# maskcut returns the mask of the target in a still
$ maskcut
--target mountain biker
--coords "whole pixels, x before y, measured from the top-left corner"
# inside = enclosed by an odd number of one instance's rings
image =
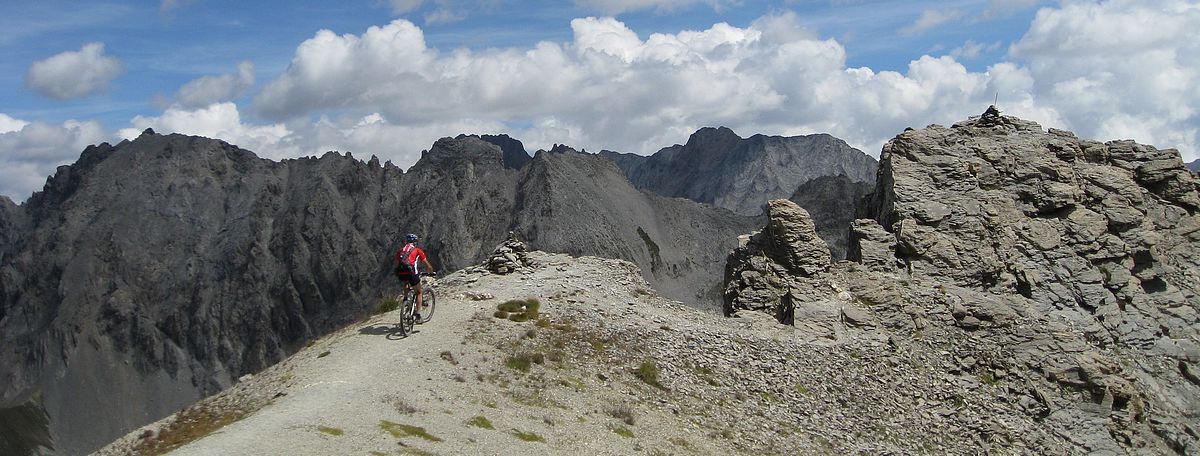
[[[410,287],[415,288],[415,317],[417,321],[421,321],[421,311],[423,307],[423,291],[420,279],[420,272],[418,266],[420,260],[426,269],[432,272],[433,268],[427,260],[425,252],[417,246],[418,236],[410,233],[405,236],[406,244],[396,252],[394,260],[396,277],[402,282],[406,293]]]

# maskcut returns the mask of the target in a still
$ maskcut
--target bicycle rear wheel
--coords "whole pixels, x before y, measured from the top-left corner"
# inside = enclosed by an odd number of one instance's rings
[[[423,306],[421,323],[428,323],[432,318],[436,305],[436,297],[435,290],[431,287],[426,286],[423,292],[422,302]]]
[[[401,313],[399,325],[399,332],[402,337],[412,333],[414,324],[413,308],[414,304],[413,302],[414,296],[411,292],[406,292],[401,295]]]

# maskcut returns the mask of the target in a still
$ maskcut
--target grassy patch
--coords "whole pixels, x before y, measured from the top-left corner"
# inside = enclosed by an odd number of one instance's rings
[[[519,322],[534,320],[538,319],[540,305],[540,301],[534,298],[508,300],[502,303],[497,306],[497,311],[493,314],[497,318],[506,318],[512,321]]]
[[[803,385],[796,385],[795,389],[799,393],[803,395],[807,395],[811,394],[811,389]]]
[[[466,422],[466,426],[476,427],[486,429],[493,430],[495,429],[492,423],[486,417],[482,416],[475,416]]]
[[[330,427],[326,426],[318,426],[318,431],[327,434],[335,436],[340,436],[344,434],[343,430],[339,428]]]
[[[506,357],[505,362],[505,367],[522,372],[529,372],[532,364],[544,364],[545,360],[544,354],[536,352],[525,352],[512,356]]]
[[[418,437],[431,442],[441,442],[443,439],[430,434],[422,427],[415,426],[396,423],[385,420],[381,420],[379,426],[382,430],[397,438],[412,437]]]
[[[624,426],[616,425],[618,426],[610,426],[609,429],[613,432],[623,437],[630,438],[634,437],[633,431],[628,428]]]
[[[990,386],[995,386],[1001,382],[994,377],[988,372],[984,371],[979,374],[979,378],[986,384]]]
[[[530,442],[540,442],[545,443],[546,441],[543,437],[535,433],[531,432],[526,433],[516,429],[512,429],[512,434],[517,438],[523,441]]]
[[[720,383],[714,379],[714,371],[710,368],[702,366],[695,366],[694,370],[698,377],[705,381],[708,385],[713,386],[720,386]]]
[[[393,297],[389,297],[381,301],[377,306],[373,313],[373,315],[381,314],[397,310],[400,306],[401,303]]]
[[[133,454],[148,455],[161,455],[206,436],[249,415],[249,411],[243,409],[221,410],[214,409],[207,406],[192,406],[180,412],[155,435],[139,441],[132,451]]]
[[[660,383],[659,376],[659,371],[657,365],[651,360],[644,360],[634,371],[634,376],[646,383],[661,389],[667,389]]]

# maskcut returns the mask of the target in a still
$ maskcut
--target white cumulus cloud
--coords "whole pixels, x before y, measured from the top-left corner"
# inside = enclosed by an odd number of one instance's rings
[[[1035,82],[1032,91],[1038,94],[1038,102],[1053,107],[1063,114],[1063,126],[1085,136],[1106,139],[1126,138],[1163,147],[1177,147],[1188,157],[1195,158],[1200,144],[1200,43],[1200,3],[1184,0],[1111,0],[1103,2],[1071,1],[1056,9],[1046,8],[1038,12],[1029,30],[1009,51],[1013,58],[1026,61]]]
[[[25,81],[27,86],[42,95],[57,99],[66,99],[82,97],[105,90],[111,81],[123,72],[123,67],[118,59],[105,55],[103,43],[94,42],[86,44],[78,51],[67,51],[33,63],[26,74]]]
[[[4,113],[0,113],[0,134],[19,130],[29,123],[28,122],[18,119],[13,118]]]
[[[98,122],[69,120],[57,125],[38,122],[27,122],[0,113],[0,195],[5,195],[17,202],[25,201],[34,191],[41,190],[48,175],[53,174],[56,167],[75,161],[86,146],[107,140],[111,137]]]
[[[949,57],[919,59],[904,74],[845,67],[846,51],[835,39],[820,39],[800,25],[798,16],[787,13],[762,18],[744,29],[719,22],[706,30],[641,36],[614,18],[585,18],[572,20],[573,41],[566,43],[543,42],[527,49],[456,50],[445,54],[426,46],[421,29],[401,19],[358,36],[321,31],[299,46],[288,70],[266,86],[255,100],[255,111],[275,120],[300,119],[325,111],[377,113],[396,125],[446,125],[458,121],[527,125],[512,133],[537,148],[557,142],[591,150],[608,149],[646,153],[683,140],[698,127],[723,124],[748,133],[789,134],[830,132],[874,154],[883,141],[907,126],[958,119],[981,112],[997,91],[1028,111],[1034,110],[1027,70],[1005,66],[973,74]]]
[[[153,117],[138,116],[131,120],[132,128],[123,129],[118,132],[119,136],[128,139],[136,138],[145,128],[151,128],[160,133],[179,133],[221,139],[272,158],[278,158],[297,155],[300,151],[282,141],[291,134],[284,124],[252,125],[243,123],[237,105],[231,102],[213,103],[203,108],[191,110],[176,106],[169,108],[159,116]]]
[[[319,154],[327,150],[349,151],[363,159],[373,154],[407,168],[439,137],[468,133],[509,133],[532,150],[560,143],[591,151],[606,149],[647,154],[682,141],[699,127],[725,125],[745,135],[830,133],[875,156],[884,142],[907,127],[951,123],[979,113],[998,96],[1002,111],[1099,140],[1130,138],[1160,147],[1178,147],[1188,161],[1195,159],[1200,142],[1200,5],[1186,0],[1074,0],[1039,12],[1022,38],[1010,47],[1003,61],[972,71],[959,60],[999,50],[998,45],[968,41],[947,55],[919,57],[898,72],[847,66],[847,50],[837,40],[818,37],[792,13],[768,15],[743,28],[719,22],[705,29],[642,35],[612,17],[575,19],[571,40],[508,48],[438,50],[427,45],[421,28],[403,19],[353,35],[321,31],[297,46],[287,71],[267,83],[250,107],[223,100],[201,106],[172,105],[159,115],[135,117],[121,135],[132,138],[145,128],[220,138],[271,158]],[[42,125],[0,115],[4,174],[5,193],[24,199],[59,162],[77,157],[83,138],[104,139],[98,125]],[[63,150],[58,156],[37,151]]]
[[[194,108],[203,107],[216,102],[225,101],[238,97],[255,83],[254,64],[249,61],[244,61],[238,64],[237,74],[225,74],[213,76],[205,76],[191,81],[182,86],[176,95],[179,104],[186,108]]]

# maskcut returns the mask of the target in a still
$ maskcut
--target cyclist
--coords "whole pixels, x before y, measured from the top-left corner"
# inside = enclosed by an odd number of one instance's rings
[[[420,279],[420,272],[418,266],[418,261],[424,265],[425,269],[432,271],[433,269],[427,259],[425,252],[417,246],[418,236],[410,233],[405,236],[406,244],[396,252],[394,261],[396,266],[395,273],[403,284],[404,292],[408,291],[409,287],[415,288],[415,317],[417,321],[421,321],[421,311],[423,307],[423,291]]]

